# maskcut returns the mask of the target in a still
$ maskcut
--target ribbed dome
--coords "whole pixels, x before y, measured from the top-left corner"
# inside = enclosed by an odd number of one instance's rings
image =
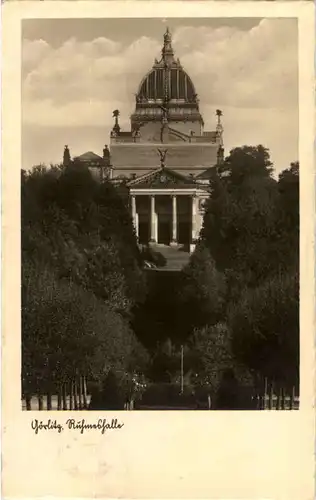
[[[164,35],[164,41],[161,53],[162,56],[160,61],[156,60],[152,68],[142,80],[138,90],[136,98],[137,102],[157,100],[162,100],[165,102],[172,100],[178,100],[191,103],[196,102],[196,92],[193,83],[187,74],[183,69],[180,63],[179,59],[175,60],[171,35],[168,29]]]
[[[154,100],[158,99],[164,100],[167,94],[169,100],[178,99],[188,102],[193,102],[196,98],[196,92],[193,84],[190,78],[184,70],[176,63],[167,69],[163,68],[153,68],[145,77],[142,81],[138,92],[137,97],[140,102],[145,99]]]
[[[168,28],[164,36],[164,41],[161,53],[162,57],[159,61],[156,59],[152,68],[145,76],[140,83],[136,97],[136,105],[135,110],[131,117],[131,126],[133,131],[139,128],[139,124],[155,121],[160,122],[197,122],[203,126],[203,119],[199,111],[199,103],[195,88],[190,78],[181,66],[179,59],[175,58],[172,44],[171,35]],[[201,133],[201,130],[196,130],[197,135]]]

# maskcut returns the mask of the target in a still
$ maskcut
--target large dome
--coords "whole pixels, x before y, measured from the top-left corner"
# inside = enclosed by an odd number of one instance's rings
[[[137,95],[138,101],[149,100],[164,100],[167,93],[169,100],[183,100],[187,102],[192,102],[196,100],[196,92],[193,84],[190,78],[180,65],[175,64],[168,68],[155,67],[147,74],[140,84]]]
[[[181,66],[179,59],[175,60],[172,44],[171,34],[168,29],[164,35],[164,41],[161,53],[162,55],[160,61],[156,60],[152,68],[146,76],[142,80],[138,90],[136,100],[140,102],[158,100],[168,101],[173,100],[178,100],[191,103],[196,101],[197,95],[193,84],[190,78]]]
[[[171,35],[168,28],[164,36],[164,41],[161,53],[162,57],[159,61],[156,59],[152,68],[145,76],[140,83],[136,96],[136,107],[134,112],[131,117],[132,129],[140,123],[151,121],[161,121],[164,113],[168,116],[168,121],[186,121],[184,120],[196,121],[203,125],[203,120],[199,110],[199,103],[196,91],[191,79],[181,66],[179,59],[175,59],[172,45]]]

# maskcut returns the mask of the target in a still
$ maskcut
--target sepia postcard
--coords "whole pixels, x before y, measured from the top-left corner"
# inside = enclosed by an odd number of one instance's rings
[[[311,499],[314,495],[315,360],[314,227],[315,206],[314,165],[315,108],[314,89],[314,5],[310,2],[161,2],[157,1],[37,2],[7,3],[3,8],[2,120],[3,278],[2,392],[3,396],[3,493],[5,498],[188,498]]]

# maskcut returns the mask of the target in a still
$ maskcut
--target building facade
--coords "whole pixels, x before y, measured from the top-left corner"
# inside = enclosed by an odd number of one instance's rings
[[[174,54],[171,35],[168,28],[164,36],[161,58],[155,60],[153,66],[140,82],[135,101],[135,108],[130,118],[130,129],[125,131],[121,129],[119,122],[119,110],[113,111],[114,123],[110,136],[110,148],[105,147],[102,157],[90,152],[77,157],[75,161],[88,165],[93,175],[100,180],[107,178],[116,183],[125,182],[129,188],[131,201],[130,205],[136,233],[140,243],[159,243],[169,245],[186,245],[192,251],[201,229],[205,199],[210,195],[209,180],[214,168],[223,161],[223,130],[221,122],[221,111],[216,109],[217,123],[215,131],[205,131],[203,118],[200,112],[199,101],[193,82]],[[70,156],[68,147],[64,154],[64,160],[69,161]]]

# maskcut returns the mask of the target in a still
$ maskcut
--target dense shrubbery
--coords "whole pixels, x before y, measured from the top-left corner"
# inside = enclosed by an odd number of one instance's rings
[[[93,180],[88,170],[56,167],[48,168],[39,167],[27,174],[22,171],[21,196],[22,280],[23,390],[35,390],[53,380],[57,384],[79,373],[97,377],[103,375],[110,367],[125,371],[142,370],[147,361],[147,354],[133,333],[129,325],[132,307],[144,299],[146,291],[144,276],[141,267],[141,260],[127,206],[128,197],[108,183],[99,184]]]

